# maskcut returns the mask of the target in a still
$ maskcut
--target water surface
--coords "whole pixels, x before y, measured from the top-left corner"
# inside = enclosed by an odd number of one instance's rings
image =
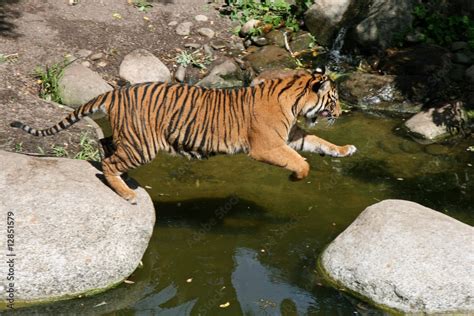
[[[332,128],[320,123],[311,131],[337,144],[355,144],[359,150],[355,156],[348,158],[321,157],[316,154],[304,154],[313,169],[308,178],[299,182],[289,181],[289,171],[250,160],[246,155],[220,156],[201,161],[194,161],[162,154],[150,164],[130,173],[142,186],[146,186],[155,203],[157,214],[155,230],[141,267],[130,278],[135,284],[124,284],[115,289],[91,298],[51,305],[48,309],[92,314],[123,315],[334,315],[364,314],[377,315],[382,312],[326,285],[315,270],[316,260],[321,251],[369,205],[385,199],[408,199],[435,209],[469,224],[474,224],[473,156],[465,150],[470,145],[467,140],[448,145],[421,145],[402,135],[399,120],[354,113],[343,116]]]

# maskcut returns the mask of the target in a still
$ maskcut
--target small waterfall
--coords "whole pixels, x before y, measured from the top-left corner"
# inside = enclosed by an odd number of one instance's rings
[[[337,64],[344,59],[346,57],[342,55],[341,50],[344,44],[344,40],[346,35],[347,29],[347,27],[341,27],[341,28],[338,33],[331,49],[329,54],[331,59],[333,63]]]

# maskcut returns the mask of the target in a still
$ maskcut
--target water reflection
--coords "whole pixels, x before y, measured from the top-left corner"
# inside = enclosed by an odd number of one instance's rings
[[[178,290],[174,285],[169,285],[169,286],[157,293],[152,294],[137,303],[134,308],[136,315],[157,315],[157,314],[165,316],[190,315],[193,308],[197,300],[198,299],[193,299],[179,305],[171,307],[166,308],[160,306],[173,299],[176,295]]]
[[[259,262],[256,251],[246,248],[238,248],[234,254],[235,269],[232,275],[232,284],[236,292],[243,314],[248,315],[284,315],[296,311],[298,315],[307,315],[312,307],[317,307],[317,303],[314,297],[309,292],[287,283],[279,278],[279,271],[275,268],[266,267]]]

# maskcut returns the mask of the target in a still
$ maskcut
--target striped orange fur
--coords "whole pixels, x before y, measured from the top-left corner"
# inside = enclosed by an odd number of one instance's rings
[[[307,176],[310,166],[296,150],[315,152],[340,157],[350,155],[356,151],[353,145],[336,146],[313,135],[309,135],[296,125],[298,116],[303,116],[312,122],[321,114],[330,118],[336,118],[341,112],[335,85],[324,73],[318,72],[311,74],[306,72],[272,79],[263,79],[253,87],[229,89],[209,89],[201,87],[177,84],[155,83],[144,83],[116,89],[100,95],[77,109],[53,127],[42,130],[37,130],[19,122],[13,122],[11,126],[22,129],[35,136],[45,136],[52,135],[72,125],[81,118],[100,110],[108,114],[112,129],[112,135],[115,152],[102,161],[103,172],[109,184],[120,196],[134,203],[137,195],[123,181],[120,176],[129,170],[150,162],[160,150],[183,155],[194,158],[199,158],[214,154],[231,154],[241,152],[247,153],[256,160],[283,167],[292,171],[294,179],[301,179]]]

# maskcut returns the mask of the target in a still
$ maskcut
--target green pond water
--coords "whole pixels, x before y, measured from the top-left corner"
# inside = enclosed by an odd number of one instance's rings
[[[406,137],[399,130],[402,120],[372,116],[354,112],[343,116],[330,128],[323,121],[311,131],[337,144],[355,144],[359,150],[353,157],[345,158],[322,157],[316,154],[304,154],[313,169],[308,178],[299,182],[289,181],[289,171],[250,160],[246,155],[220,156],[201,161],[194,161],[162,154],[150,164],[129,173],[143,186],[151,187],[148,191],[155,202],[157,219],[153,236],[141,267],[130,278],[135,284],[125,284],[99,295],[30,309],[39,313],[69,313],[105,315],[366,315],[378,315],[383,313],[325,284],[316,270],[316,260],[321,251],[368,206],[384,199],[407,199],[423,204],[472,225],[474,221],[474,163],[473,154],[466,151],[472,140],[464,140],[451,145],[421,145]]]

